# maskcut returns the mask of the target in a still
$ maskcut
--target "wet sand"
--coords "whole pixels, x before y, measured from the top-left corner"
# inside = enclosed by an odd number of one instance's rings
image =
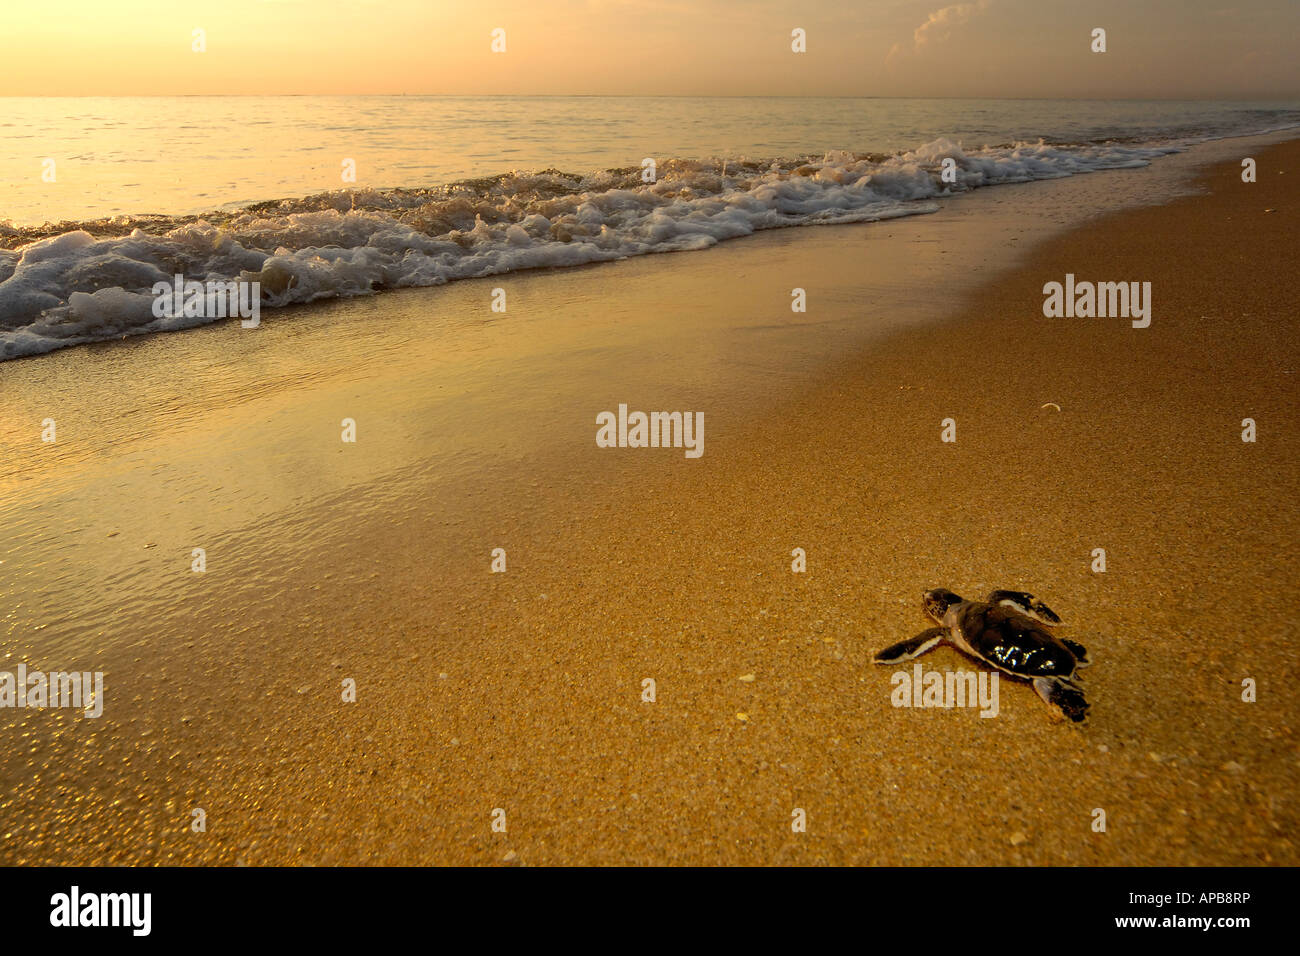
[[[1109,216],[1012,254],[1013,229],[1037,239],[1013,188],[952,203],[954,219],[784,232],[690,254],[510,278],[512,313],[492,321],[466,307],[500,279],[299,312],[269,350],[227,327],[71,352],[0,370],[13,413],[1,439],[14,461],[19,421],[40,420],[43,402],[68,423],[37,476],[49,502],[45,524],[7,522],[5,665],[103,668],[109,699],[98,721],[59,711],[4,711],[0,860],[7,863],[1297,864],[1297,638],[1297,370],[1293,278],[1300,143],[1257,150],[1259,182],[1243,185],[1237,158],[1206,177],[1207,194]],[[1059,723],[1027,686],[1002,682],[999,715],[891,707],[891,669],[871,665],[873,651],[925,628],[919,594],[939,584],[973,596],[997,587],[1031,589],[1063,616],[1062,633],[1089,646],[1091,718],[1082,728]],[[595,447],[595,414],[617,406],[705,412],[706,453]],[[1078,278],[1152,282],[1153,320],[1043,318],[1043,283]],[[974,202],[1008,205],[1001,227],[959,221]],[[955,650],[922,657],[927,670],[971,667]],[[329,369],[303,358],[324,341],[343,358]],[[789,288],[808,288],[809,313],[789,313]],[[342,417],[358,420],[357,445],[338,442]],[[192,546],[208,548],[208,572],[188,571]],[[0,474],[12,501],[31,471]],[[507,573],[488,572],[494,547],[507,549]],[[910,321],[916,299],[944,323]],[[807,573],[790,572],[794,547],[807,550]],[[207,832],[189,830],[193,807],[207,811]],[[342,679],[356,679],[357,703],[340,701]],[[957,422],[957,442],[939,441],[944,418]],[[1258,422],[1258,442],[1240,441],[1246,417]],[[1241,701],[1244,677],[1257,680],[1258,701]],[[794,808],[806,810],[807,833],[790,831]],[[1092,572],[1094,548],[1106,549],[1107,572]],[[643,679],[656,681],[656,702],[642,702]],[[916,272],[934,274],[918,298]]]

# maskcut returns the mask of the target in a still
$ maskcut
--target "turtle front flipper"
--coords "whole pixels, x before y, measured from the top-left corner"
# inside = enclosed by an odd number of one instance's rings
[[[1081,644],[1075,641],[1069,639],[1061,638],[1061,640],[1076,658],[1078,662],[1078,667],[1085,667],[1090,665],[1091,663],[1087,649]]]
[[[988,597],[987,602],[994,605],[1003,604],[1010,605],[1046,624],[1056,625],[1061,623],[1060,619],[1054,611],[1028,593],[1008,590],[994,590]]]
[[[1057,709],[1067,718],[1076,723],[1083,722],[1086,718],[1089,706],[1080,687],[1062,678],[1037,677],[1033,681],[1033,687],[1046,704]]]
[[[891,664],[907,661],[927,652],[940,644],[948,635],[948,629],[940,627],[934,627],[924,631],[914,637],[895,644],[877,653],[872,661],[877,664]]]

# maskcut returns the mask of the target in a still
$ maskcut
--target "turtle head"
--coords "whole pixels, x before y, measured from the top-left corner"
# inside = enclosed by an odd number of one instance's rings
[[[942,588],[937,588],[925,592],[923,599],[924,608],[926,612],[936,623],[943,624],[946,612],[950,607],[963,601],[960,596],[949,590]]]

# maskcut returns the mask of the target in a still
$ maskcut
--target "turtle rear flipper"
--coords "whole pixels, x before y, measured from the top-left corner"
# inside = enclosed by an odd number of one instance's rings
[[[943,641],[948,635],[948,629],[940,627],[935,627],[922,632],[914,637],[897,643],[877,653],[872,660],[877,664],[892,664],[910,660],[927,652]]]
[[[1047,606],[1029,593],[1009,590],[995,590],[988,596],[987,603],[995,605],[1002,604],[1009,605],[1042,622],[1049,625],[1056,625],[1061,623],[1059,616]]]
[[[1039,677],[1033,680],[1033,688],[1047,704],[1057,709],[1067,718],[1076,723],[1083,722],[1086,718],[1089,707],[1081,688],[1067,680],[1060,678]]]

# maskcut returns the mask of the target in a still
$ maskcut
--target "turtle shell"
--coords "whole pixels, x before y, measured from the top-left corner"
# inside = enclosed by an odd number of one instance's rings
[[[1038,622],[1006,606],[973,603],[961,611],[959,623],[961,634],[974,653],[993,666],[1010,673],[1028,678],[1053,676],[1070,677],[1077,668],[1077,659],[1065,645]]]

